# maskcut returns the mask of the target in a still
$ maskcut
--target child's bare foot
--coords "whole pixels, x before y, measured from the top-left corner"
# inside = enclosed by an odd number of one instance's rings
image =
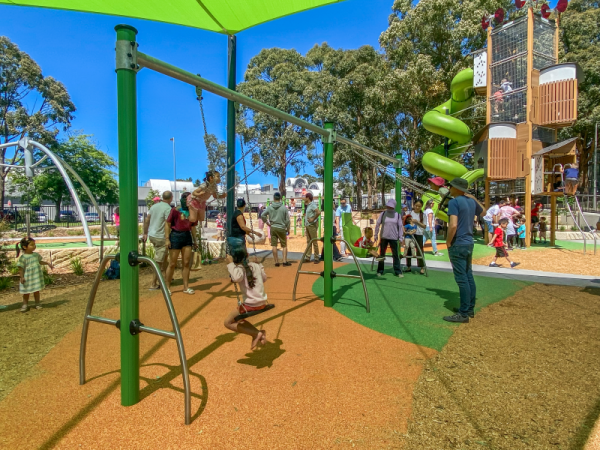
[[[251,348],[253,351],[262,340],[265,333],[264,331],[259,331],[256,336],[252,341]]]
[[[266,338],[266,331],[264,330],[262,330],[259,334],[263,333],[262,334],[260,339],[261,345],[265,345],[267,341]]]

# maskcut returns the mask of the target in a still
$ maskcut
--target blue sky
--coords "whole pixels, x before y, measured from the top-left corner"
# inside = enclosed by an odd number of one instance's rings
[[[226,85],[227,37],[202,30],[132,19],[45,9],[0,5],[0,34],[7,36],[40,65],[45,76],[51,76],[64,83],[77,109],[72,128],[94,135],[102,149],[117,159],[116,77],[114,71],[114,25],[127,22],[137,28],[141,51],[222,84]],[[203,145],[201,120],[194,88],[145,69],[138,74],[138,142],[140,183],[152,178],[173,179],[172,136],[176,139],[177,178],[201,178],[206,168],[206,152]],[[378,39],[387,26],[393,0],[349,0],[345,2],[305,12],[264,24],[238,34],[238,81],[242,80],[248,61],[263,48],[293,48],[303,53],[316,44],[326,42],[333,47],[349,49],[369,44],[379,48]],[[209,132],[225,140],[226,100],[208,93],[204,95],[206,116]],[[250,176],[249,183],[276,183],[275,177],[266,177],[258,172]]]

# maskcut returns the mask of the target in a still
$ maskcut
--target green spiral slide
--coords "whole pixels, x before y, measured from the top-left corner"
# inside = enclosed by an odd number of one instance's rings
[[[461,111],[471,105],[473,97],[473,79],[474,73],[472,69],[464,69],[455,76],[451,83],[451,98],[441,105],[426,113],[423,119],[423,125],[427,131],[449,138],[449,157],[454,157],[463,153],[463,146],[470,142],[472,138],[472,132],[465,123],[450,115]],[[442,144],[425,153],[422,159],[422,164],[425,170],[448,181],[458,177],[464,178],[471,184],[484,175],[484,169],[470,170],[452,159],[445,157],[445,150]],[[447,215],[441,211],[437,211],[437,207],[440,197],[437,193],[429,192],[423,196],[424,201],[434,198],[434,209],[436,216],[447,222]]]

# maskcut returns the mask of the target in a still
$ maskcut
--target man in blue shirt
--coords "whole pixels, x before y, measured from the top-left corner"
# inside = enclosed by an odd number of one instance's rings
[[[335,225],[337,230],[337,234],[343,239],[344,237],[343,232],[343,228],[342,213],[351,213],[352,211],[351,206],[347,204],[346,198],[340,198],[340,206],[336,209],[335,214]],[[342,241],[340,245],[341,249],[341,254],[346,256],[347,252],[345,243]]]
[[[483,207],[472,196],[468,195],[468,182],[461,178],[455,178],[450,183],[450,193],[454,197],[448,204],[448,212],[449,222],[446,242],[454,275],[460,294],[460,307],[455,315],[443,317],[443,319],[450,322],[469,323],[469,317],[474,317],[474,311],[476,296],[476,287],[472,272],[472,260],[474,244],[473,235],[473,224],[475,216],[480,216],[484,211]]]

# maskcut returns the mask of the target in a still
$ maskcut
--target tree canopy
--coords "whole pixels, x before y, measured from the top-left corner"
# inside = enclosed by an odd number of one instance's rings
[[[26,135],[35,140],[47,145],[52,145],[55,141],[59,132],[68,129],[73,118],[75,108],[64,85],[50,76],[44,76],[40,67],[27,53],[22,51],[5,36],[0,36],[0,144],[15,141]],[[6,159],[7,149],[0,149],[0,164],[18,164],[23,153],[17,151],[10,159]],[[6,167],[0,167],[0,204],[4,204],[5,179],[11,169]]]

